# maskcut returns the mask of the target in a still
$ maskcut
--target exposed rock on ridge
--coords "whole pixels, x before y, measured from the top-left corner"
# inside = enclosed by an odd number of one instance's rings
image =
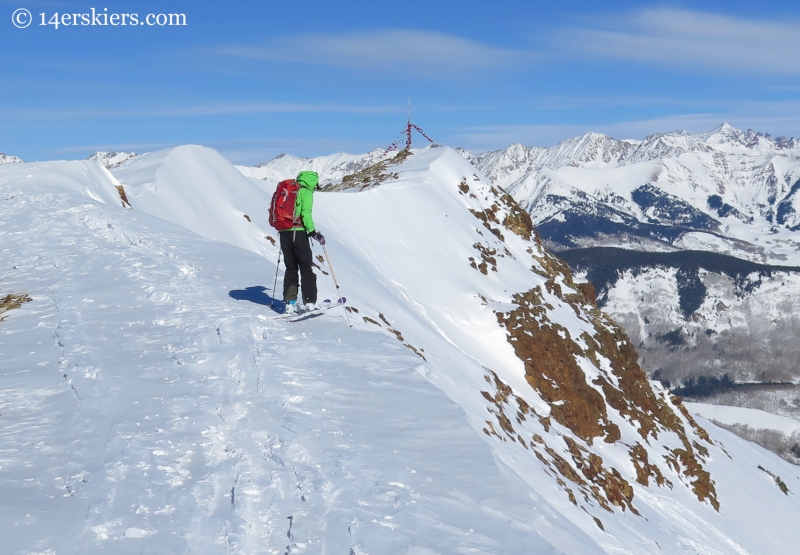
[[[507,329],[507,338],[525,367],[525,380],[547,408],[535,408],[523,392],[514,392],[493,370],[487,370],[486,380],[491,389],[482,393],[494,418],[486,421],[485,434],[517,444],[536,455],[567,494],[570,501],[590,512],[594,505],[611,512],[614,506],[636,513],[634,484],[672,488],[675,482],[684,482],[699,499],[719,508],[714,482],[703,464],[710,451],[701,442],[712,444],[705,431],[683,412],[677,397],[671,402],[664,390],[655,391],[638,363],[638,355],[623,330],[595,306],[591,287],[576,284],[566,263],[546,252],[530,222],[517,215],[524,212],[510,196],[493,185],[475,195],[466,177],[458,184],[459,193],[476,199],[488,195],[489,208],[471,211],[500,243],[509,232],[530,241],[531,270],[546,279],[544,285],[514,295],[511,310],[496,310],[498,322]],[[607,462],[596,442],[621,447],[630,462],[627,469]],[[551,317],[566,309],[573,313],[582,331],[578,335]]]

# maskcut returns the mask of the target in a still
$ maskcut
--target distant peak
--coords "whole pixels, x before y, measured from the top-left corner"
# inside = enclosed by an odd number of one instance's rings
[[[745,140],[744,139],[745,135],[744,132],[727,123],[722,124],[709,132],[700,135],[701,139],[713,143],[739,143],[744,144]]]
[[[738,135],[742,134],[742,131],[735,127],[727,123],[724,123],[719,126],[710,132],[710,134],[734,135]]]
[[[87,159],[96,161],[105,167],[109,169],[116,167],[138,155],[134,152],[120,152],[98,151],[91,155]]]
[[[13,163],[21,163],[24,161],[18,157],[14,156],[10,156],[0,152],[0,164]]]
[[[580,138],[593,139],[606,139],[610,138],[606,135],[601,133],[591,131],[586,133]]]

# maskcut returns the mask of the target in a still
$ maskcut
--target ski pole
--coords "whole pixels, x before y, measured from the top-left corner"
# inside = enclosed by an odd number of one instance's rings
[[[329,268],[336,288],[337,294],[340,299],[345,299],[341,294],[339,286],[332,266],[330,260],[327,250],[324,244],[320,245],[322,246],[327,262]],[[350,322],[347,308],[346,303],[343,303],[345,310],[345,314],[347,322],[349,327],[353,327]]]
[[[271,300],[270,306],[272,307],[274,305],[275,295],[275,290],[277,285],[277,281],[279,270],[280,261],[281,259],[282,249],[279,249],[279,254],[278,261],[276,265],[276,270],[275,279],[272,292],[273,294]]]

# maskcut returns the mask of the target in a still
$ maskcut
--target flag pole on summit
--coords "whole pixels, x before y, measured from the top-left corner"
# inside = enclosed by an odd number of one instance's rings
[[[406,136],[405,150],[410,150],[412,143],[412,132],[416,131],[431,143],[435,142],[429,137],[428,137],[422,129],[410,121],[410,98],[409,96],[407,107],[407,127],[399,134]],[[399,147],[396,139],[384,152],[384,156],[390,152],[399,149]]]

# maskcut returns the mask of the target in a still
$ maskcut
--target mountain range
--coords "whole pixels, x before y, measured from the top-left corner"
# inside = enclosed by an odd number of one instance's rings
[[[456,149],[491,181],[509,192],[529,213],[545,244],[573,265],[573,269],[597,287],[599,304],[623,325],[642,353],[647,372],[675,384],[693,376],[718,376],[726,372],[739,381],[791,381],[800,377],[793,362],[800,353],[791,337],[799,331],[797,275],[800,264],[800,199],[800,141],[737,129],[726,124],[704,134],[662,133],[639,140],[618,140],[593,132],[549,148],[516,146],[477,155]],[[325,180],[335,181],[348,170],[374,162],[378,150],[366,156],[347,158],[347,170],[338,162],[343,155],[314,159]],[[259,165],[279,180],[291,174],[305,160],[286,156]]]
[[[800,279],[800,211],[800,141],[722,126],[697,136],[684,132],[651,135],[643,141],[621,141],[591,133],[548,149],[517,146],[476,156],[462,153],[496,183],[503,186],[528,210],[545,243],[571,264],[573,269],[596,285],[600,304],[621,324],[638,347],[642,363],[652,376],[677,384],[702,376],[719,378],[727,374],[733,382],[796,382],[800,377],[795,361],[800,353],[793,338],[800,334]],[[783,413],[797,416],[794,390],[789,387]],[[750,394],[738,397],[748,407]],[[762,409],[757,394],[753,402]]]
[[[507,191],[528,212],[545,245],[569,263],[577,278],[594,283],[599,305],[624,328],[640,353],[640,362],[649,375],[675,388],[693,384],[698,378],[725,379],[728,386],[714,389],[682,387],[687,394],[698,394],[707,402],[731,403],[800,418],[800,394],[793,386],[800,378],[800,347],[794,339],[800,334],[800,140],[747,130],[742,131],[726,124],[702,134],[679,132],[653,134],[643,140],[620,140],[592,132],[548,148],[512,145],[505,149],[475,154],[463,149],[455,149],[494,184]],[[326,181],[337,182],[346,172],[372,164],[380,150],[364,156],[336,155],[312,160],[283,156],[260,165],[274,180],[289,177],[301,164],[315,163]],[[788,437],[779,450],[787,459],[800,463],[800,447]],[[784,384],[777,393],[772,384]]]

